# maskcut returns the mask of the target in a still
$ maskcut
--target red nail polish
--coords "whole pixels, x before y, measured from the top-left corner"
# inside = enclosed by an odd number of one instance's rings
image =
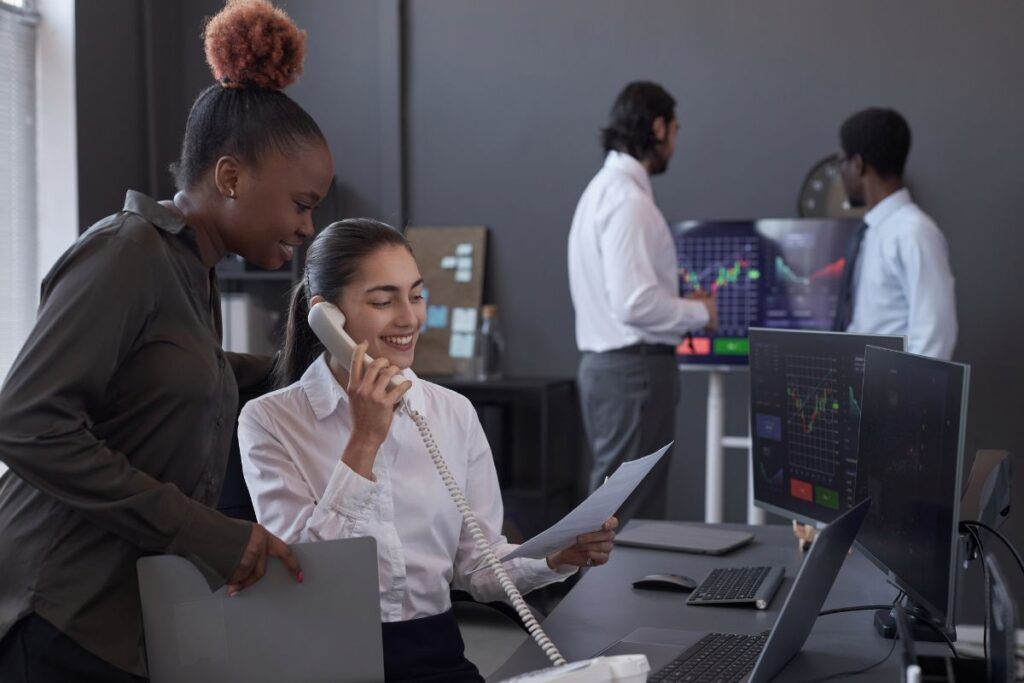
[[[297,575],[297,578],[296,576],[298,582],[301,583],[304,581],[304,573],[300,571]]]

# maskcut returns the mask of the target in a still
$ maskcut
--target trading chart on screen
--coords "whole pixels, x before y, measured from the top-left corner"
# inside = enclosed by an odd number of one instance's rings
[[[903,351],[905,340],[900,337],[754,328],[750,330],[750,394],[755,501],[800,519],[827,522],[855,504],[862,386],[865,369],[865,355],[868,345]]]
[[[719,328],[712,333],[698,332],[685,339],[676,350],[681,364],[746,365],[749,353],[748,328],[756,326],[789,329],[821,330],[830,328],[835,311],[848,242],[858,226],[856,221],[820,219],[765,219],[753,221],[686,221],[673,226],[676,244],[680,295],[684,296],[697,294],[714,296],[719,315]]]

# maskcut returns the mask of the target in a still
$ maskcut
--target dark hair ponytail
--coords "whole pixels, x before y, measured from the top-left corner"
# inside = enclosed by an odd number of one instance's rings
[[[412,253],[412,248],[405,236],[389,225],[367,218],[352,218],[332,223],[316,236],[307,251],[303,276],[292,292],[287,319],[284,344],[275,367],[275,385],[279,388],[295,383],[315,359],[323,352],[324,348],[309,326],[307,320],[311,297],[319,295],[329,302],[337,304],[340,300],[341,290],[354,279],[363,260],[384,246],[402,246]]]

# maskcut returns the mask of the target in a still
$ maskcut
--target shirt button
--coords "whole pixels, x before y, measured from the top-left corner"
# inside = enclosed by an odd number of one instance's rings
[[[224,418],[222,417],[217,419],[217,426],[222,426],[224,423]]]

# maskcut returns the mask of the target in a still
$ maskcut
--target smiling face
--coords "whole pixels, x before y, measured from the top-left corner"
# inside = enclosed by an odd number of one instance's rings
[[[373,358],[385,357],[392,364],[404,369],[411,366],[420,329],[424,323],[426,315],[426,305],[422,294],[423,282],[414,257],[406,247],[399,245],[388,245],[378,249],[361,260],[356,277],[342,288],[339,305],[346,318],[345,330],[357,343],[368,341],[367,353]]]
[[[333,162],[326,144],[316,143],[302,146],[288,153],[269,150],[257,166],[242,164],[226,157],[218,161],[218,183],[233,191],[233,201],[227,202],[220,231],[226,249],[263,268],[273,270],[280,268],[294,256],[294,249],[313,236],[312,210],[328,192],[333,174]]]

